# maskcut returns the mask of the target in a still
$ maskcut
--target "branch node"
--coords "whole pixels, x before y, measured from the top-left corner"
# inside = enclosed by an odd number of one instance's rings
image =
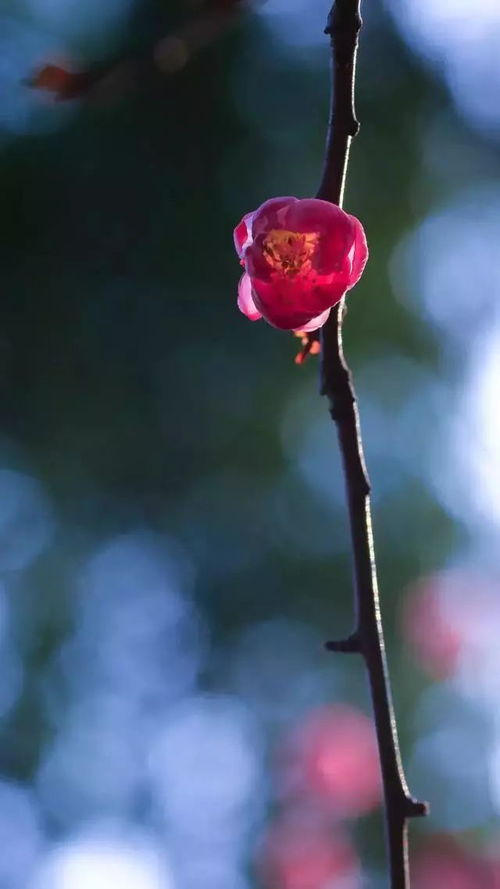
[[[354,117],[351,123],[350,133],[349,133],[353,138],[358,135],[358,134],[360,130],[360,122]]]
[[[428,816],[430,809],[429,804],[426,802],[418,801],[411,797],[406,796],[405,799],[405,817],[407,818]]]
[[[330,396],[330,401],[329,412],[332,419],[335,423],[347,422],[352,421],[354,400],[347,399],[343,400],[338,399],[334,400]],[[328,394],[327,392],[323,391],[322,394]]]
[[[336,0],[328,16],[324,32],[328,36],[332,37],[342,31],[352,34],[357,35],[361,29],[363,22],[358,9],[354,11],[350,7],[349,3],[343,2],[343,0]]]
[[[325,648],[329,651],[340,653],[361,653],[361,648],[359,634],[356,631],[346,638],[339,640],[330,640],[325,643]]]

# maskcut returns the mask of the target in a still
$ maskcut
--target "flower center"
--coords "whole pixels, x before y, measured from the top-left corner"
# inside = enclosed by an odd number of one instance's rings
[[[300,233],[284,230],[273,229],[269,231],[263,242],[263,250],[266,260],[271,267],[287,276],[294,276],[302,272],[310,271],[312,264],[312,258],[318,245],[319,233]]]

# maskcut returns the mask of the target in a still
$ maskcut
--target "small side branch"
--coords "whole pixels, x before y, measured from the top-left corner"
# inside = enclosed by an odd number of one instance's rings
[[[338,640],[331,640],[325,643],[325,646],[327,650],[340,653],[361,653],[361,644],[359,636],[357,632],[351,633],[351,635],[344,639]]]
[[[166,76],[178,74],[198,52],[222,36],[242,19],[245,12],[250,8],[251,0],[205,0],[198,4],[188,19],[175,30],[155,42],[140,53],[122,56],[92,66],[86,71],[71,70],[58,64],[48,63],[41,68],[27,81],[27,85],[53,93],[56,99],[62,101],[86,97],[99,99],[103,94],[114,98],[128,91],[147,71]]]
[[[344,309],[343,300],[332,313],[321,331],[321,393],[328,398],[331,415],[336,424],[344,472],[351,534],[356,612],[356,629],[347,640],[326,643],[328,649],[340,652],[360,652],[364,657],[368,673],[377,734],[385,801],[386,833],[391,883],[391,889],[409,889],[407,822],[409,818],[427,814],[427,804],[415,801],[409,794],[402,766],[386,658],[380,609],[371,518],[370,485],[364,458],[356,396],[350,372],[343,352],[342,327]],[[333,56],[333,78],[331,107],[324,169],[318,197],[342,205],[350,145],[359,128],[354,105],[355,66],[359,31],[361,27],[360,0],[336,0],[330,13],[325,31],[330,36]]]

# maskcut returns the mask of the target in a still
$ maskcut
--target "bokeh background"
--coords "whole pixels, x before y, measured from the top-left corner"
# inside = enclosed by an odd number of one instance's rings
[[[326,654],[323,641],[349,631],[352,619],[348,538],[335,434],[317,388],[317,360],[296,367],[297,340],[240,316],[234,300],[239,272],[230,232],[242,215],[273,194],[314,195],[321,167],[329,82],[324,0],[269,0],[241,11],[229,28],[196,29],[201,7],[184,0],[3,0],[0,18],[0,888],[11,889],[380,889],[386,885],[379,775],[365,679],[358,659]],[[411,790],[432,803],[432,816],[411,826],[413,889],[497,889],[500,885],[500,646],[499,552],[500,544],[500,184],[500,7],[496,0],[375,0],[365,4],[357,85],[361,133],[353,149],[345,204],[366,226],[372,255],[362,282],[350,296],[344,337],[359,394],[368,464],[371,473],[384,619],[403,754]],[[106,72],[83,97],[64,102],[27,84],[44,63],[66,58],[78,69]]]

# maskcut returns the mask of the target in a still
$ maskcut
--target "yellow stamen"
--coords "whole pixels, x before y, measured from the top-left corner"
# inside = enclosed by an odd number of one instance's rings
[[[263,243],[263,251],[267,262],[276,270],[288,276],[294,276],[302,272],[307,272],[311,270],[312,261],[319,239],[319,233],[301,233],[277,229],[269,231]]]

